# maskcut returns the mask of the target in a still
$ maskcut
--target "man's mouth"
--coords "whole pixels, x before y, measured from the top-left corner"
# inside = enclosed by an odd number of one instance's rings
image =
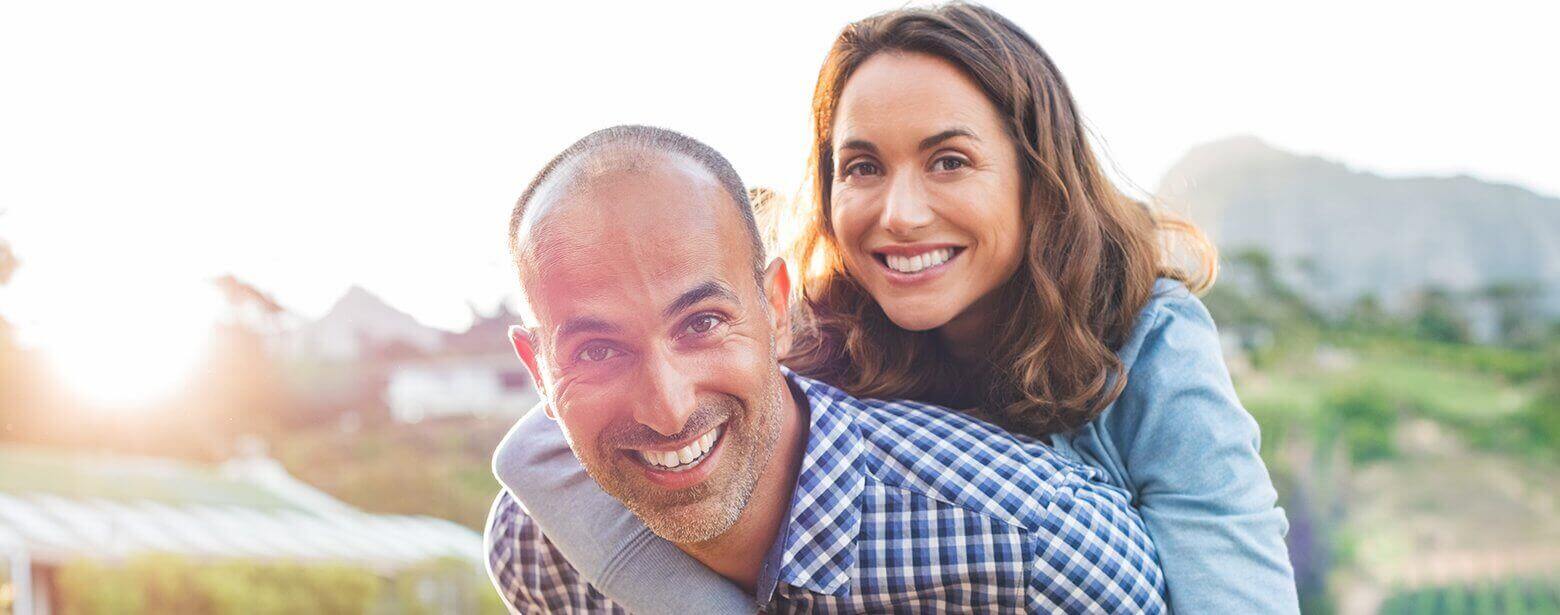
[[[708,458],[724,431],[724,423],[711,429],[678,449],[667,451],[645,450],[635,449],[632,454],[647,465],[657,470],[672,472],[682,472],[692,469]]]

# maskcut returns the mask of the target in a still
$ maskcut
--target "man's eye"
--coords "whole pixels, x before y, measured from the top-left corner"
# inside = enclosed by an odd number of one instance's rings
[[[601,362],[621,354],[619,351],[607,346],[596,345],[586,347],[580,350],[576,356],[577,360],[588,362]]]
[[[707,333],[712,330],[721,323],[721,319],[717,316],[712,314],[704,314],[695,317],[687,323],[687,331],[697,334]]]

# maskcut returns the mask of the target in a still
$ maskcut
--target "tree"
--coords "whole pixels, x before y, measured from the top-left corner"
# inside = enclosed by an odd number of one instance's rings
[[[1420,337],[1431,340],[1454,343],[1465,343],[1471,340],[1470,324],[1467,317],[1451,292],[1441,287],[1428,287],[1420,294],[1418,302],[1418,313],[1415,319],[1416,332]]]
[[[19,265],[19,261],[9,246],[5,241],[0,240],[0,287],[8,283],[12,275]]]
[[[299,413],[299,403],[292,394],[279,359],[272,351],[272,341],[285,310],[266,293],[230,275],[225,275],[212,281],[227,301],[227,316],[215,327],[211,352],[192,406],[200,410],[193,429],[218,442],[211,453],[221,457],[236,439],[248,435],[272,435],[283,424]]]
[[[1538,304],[1542,293],[1540,287],[1534,282],[1508,282],[1493,283],[1481,292],[1482,297],[1491,303],[1496,313],[1498,339],[1507,346],[1534,347],[1543,341],[1543,321]]]
[[[15,428],[12,417],[17,401],[18,384],[24,381],[20,372],[22,367],[20,363],[21,356],[19,350],[14,347],[10,324],[5,320],[4,315],[0,313],[0,437],[7,437]],[[0,239],[0,286],[6,285],[19,265],[19,261],[7,243]]]

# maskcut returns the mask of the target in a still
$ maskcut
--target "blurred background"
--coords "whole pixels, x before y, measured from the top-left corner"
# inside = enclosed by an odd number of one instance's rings
[[[705,3],[526,7],[517,3],[209,2],[79,3],[0,4],[0,527],[0,613],[387,613],[502,612],[481,567],[480,527],[498,487],[488,468],[494,444],[537,397],[503,335],[520,307],[504,237],[511,202],[544,161],[586,131],[626,121],[661,125],[689,133],[727,153],[750,184],[788,193],[800,186],[807,145],[807,107],[818,64],[841,25],[895,5],[881,2]],[[1442,8],[1410,3],[1313,2],[1285,7],[1211,2],[1110,4],[992,2],[1044,45],[1063,71],[1119,181],[1136,194],[1193,217],[1223,250],[1222,278],[1204,299],[1220,326],[1226,359],[1243,401],[1262,426],[1264,456],[1291,521],[1290,547],[1305,613],[1560,613],[1560,156],[1560,88],[1546,74],[1560,57],[1552,4],[1504,2]]]

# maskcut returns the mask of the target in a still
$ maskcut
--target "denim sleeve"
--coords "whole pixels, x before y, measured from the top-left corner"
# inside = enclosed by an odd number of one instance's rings
[[[736,585],[721,577],[665,540],[654,535],[618,501],[604,492],[586,473],[567,444],[561,429],[538,406],[526,414],[507,434],[494,456],[494,472],[550,540],[596,589],[631,612],[652,615],[689,613],[756,613],[756,602]]]
[[[1210,315],[1200,302],[1182,288],[1150,313],[1154,319],[1132,360],[1125,391],[1102,421],[1117,455],[1161,559],[1173,611],[1181,613],[1299,613],[1296,587],[1284,537],[1289,526],[1261,456],[1258,424],[1240,404],[1223,361],[1219,339]]]

